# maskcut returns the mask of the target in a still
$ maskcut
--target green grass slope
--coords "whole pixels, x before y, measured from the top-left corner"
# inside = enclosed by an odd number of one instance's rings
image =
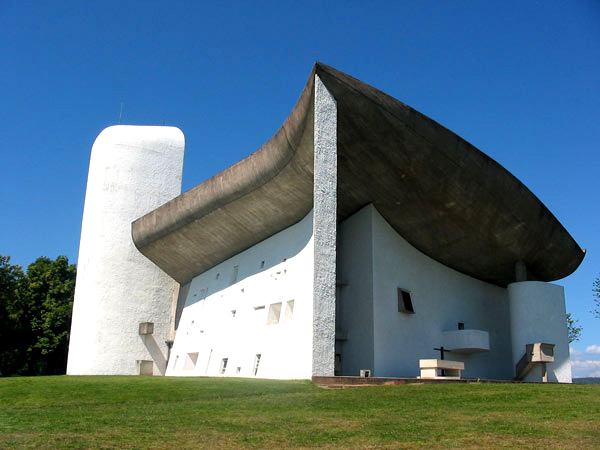
[[[395,448],[600,448],[600,387],[581,385],[500,384],[404,385],[332,390],[321,389],[305,381],[273,381],[250,379],[135,377],[63,377],[12,378],[0,379],[0,448],[312,448],[316,447]]]

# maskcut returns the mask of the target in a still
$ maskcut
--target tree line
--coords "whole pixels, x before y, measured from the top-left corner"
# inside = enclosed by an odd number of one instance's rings
[[[69,264],[67,256],[58,256],[55,261],[45,257],[41,257],[27,267],[25,273],[20,266],[10,264],[10,257],[0,255],[0,376],[31,375],[53,375],[65,373],[76,275],[76,265]]]

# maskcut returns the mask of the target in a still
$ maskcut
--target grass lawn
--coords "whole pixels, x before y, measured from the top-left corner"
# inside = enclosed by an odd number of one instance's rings
[[[223,378],[109,377],[62,377],[0,378],[0,448],[236,448],[243,447],[260,448],[337,447],[382,448],[600,448],[600,385],[483,384],[403,385],[333,390],[320,389],[305,381],[276,381]]]

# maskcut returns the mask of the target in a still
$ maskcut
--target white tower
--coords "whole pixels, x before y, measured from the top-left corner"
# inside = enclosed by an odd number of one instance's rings
[[[91,155],[82,226],[67,368],[68,375],[111,374],[131,375],[141,373],[164,374],[167,354],[166,340],[170,339],[170,326],[172,301],[176,285],[174,281],[138,251],[131,238],[131,222],[180,194],[184,151],[184,135],[177,127],[113,126],[102,131],[93,144]],[[140,323],[153,323],[152,334],[141,334]]]

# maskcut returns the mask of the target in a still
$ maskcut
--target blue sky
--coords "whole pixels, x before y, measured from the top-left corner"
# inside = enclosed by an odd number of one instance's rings
[[[123,124],[177,125],[187,137],[183,187],[185,191],[256,150],[278,129],[294,105],[316,60],[322,61],[384,91],[444,125],[487,153],[523,181],[551,210],[588,254],[576,273],[558,282],[566,287],[567,307],[584,327],[581,341],[573,345],[574,375],[600,375],[600,319],[592,318],[592,280],[600,274],[600,183],[598,175],[600,166],[600,2],[595,0],[565,1],[529,1],[281,2],[192,2],[162,1],[102,2],[1,0],[0,5],[0,157],[0,254],[11,255],[12,262],[25,266],[42,254],[53,258],[63,253],[76,263],[90,149],[100,130],[118,122],[120,106],[124,102]]]

